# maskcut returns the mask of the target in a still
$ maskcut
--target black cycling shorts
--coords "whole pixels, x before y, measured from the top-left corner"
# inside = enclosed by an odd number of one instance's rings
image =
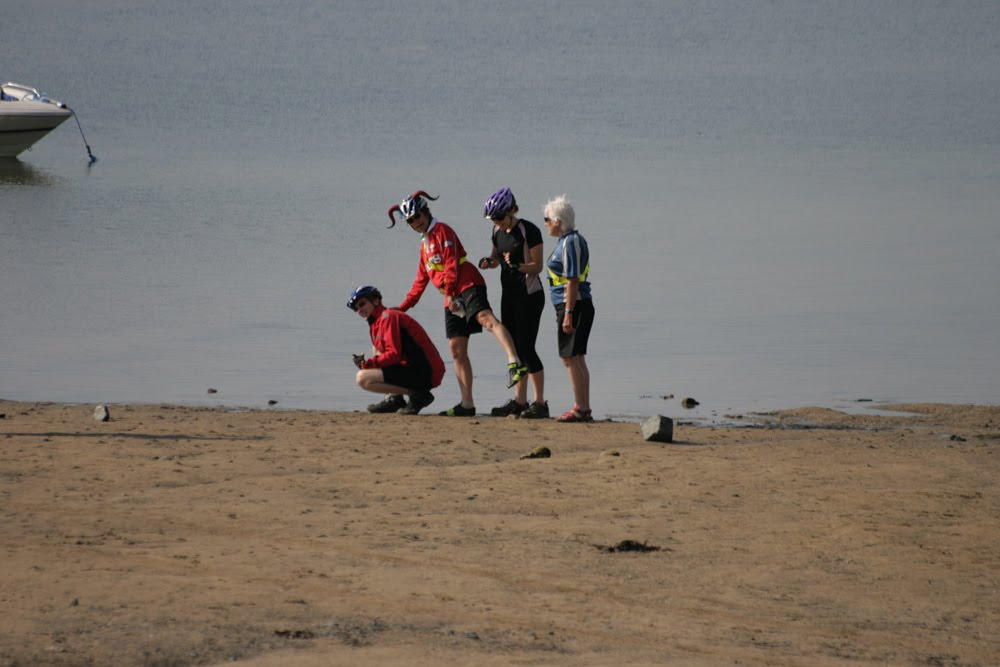
[[[587,346],[594,320],[595,310],[591,299],[581,299],[576,302],[572,316],[575,331],[571,334],[567,334],[563,331],[562,326],[566,308],[565,303],[556,305],[559,354],[561,358],[565,358],[587,354]]]
[[[492,311],[487,296],[487,290],[485,286],[473,286],[462,292],[458,297],[463,301],[466,311],[464,318],[456,315],[445,307],[445,317],[446,337],[450,339],[456,337],[466,337],[482,331],[482,327],[476,319],[477,314],[485,310]]]
[[[413,390],[429,391],[432,387],[432,379],[430,369],[421,369],[414,367],[398,364],[382,368],[383,376],[385,383]]]

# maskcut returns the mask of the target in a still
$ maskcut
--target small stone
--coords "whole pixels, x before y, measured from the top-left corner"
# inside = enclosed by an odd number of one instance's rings
[[[109,411],[107,407],[103,405],[97,405],[94,410],[93,417],[96,421],[105,422],[110,421],[110,415]]]
[[[685,397],[681,402],[682,407],[689,409],[693,408],[700,404],[696,399],[689,397]]]
[[[671,443],[673,442],[673,420],[658,414],[645,420],[641,424],[641,429],[644,439],[648,441]]]
[[[208,388],[207,393],[209,394],[213,394],[217,393],[217,389],[213,388]]]
[[[548,458],[551,456],[551,452],[548,447],[542,446],[537,447],[529,453],[521,456],[520,459],[527,459]]]
[[[963,437],[956,434],[952,434],[949,439],[954,442],[966,442],[966,438]]]
[[[618,450],[609,449],[602,452],[600,456],[607,457],[620,457],[621,455]]]
[[[0,413],[0,419],[5,419],[6,417],[6,413]]]
[[[267,404],[270,406],[276,405],[278,402],[277,400],[271,399],[272,400],[268,400]]]

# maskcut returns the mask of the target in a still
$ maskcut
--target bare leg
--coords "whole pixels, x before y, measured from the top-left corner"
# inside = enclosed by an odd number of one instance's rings
[[[473,407],[473,374],[471,361],[468,355],[469,337],[454,337],[449,340],[449,346],[454,364],[456,377],[460,390],[462,404],[466,407]]]
[[[363,370],[359,370],[356,376],[356,381],[359,387],[367,391],[382,394],[408,395],[412,393],[411,389],[389,384],[384,382],[384,376],[381,369],[367,369]]]
[[[566,358],[561,358],[568,371],[576,403],[576,407],[582,410],[590,410],[589,395],[590,379],[589,370],[586,364],[585,355],[577,355],[577,356]]]
[[[523,405],[527,403],[527,378],[523,378],[514,386],[514,400]]]
[[[544,369],[528,375],[532,386],[534,397],[534,401],[540,403],[544,403]],[[523,379],[516,385],[515,398],[519,402],[523,404],[527,402],[527,381]]]
[[[496,339],[508,357],[508,361],[519,361],[515,345],[507,329],[494,315],[489,309],[476,314],[477,320],[484,329],[493,334]]]
[[[581,384],[580,395],[578,399],[580,407],[585,410],[591,410],[590,399],[590,376],[589,369],[586,362],[585,355],[578,355],[578,367],[581,377]]]

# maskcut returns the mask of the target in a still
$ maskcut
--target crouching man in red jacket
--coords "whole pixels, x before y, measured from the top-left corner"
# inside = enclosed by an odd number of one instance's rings
[[[441,385],[445,370],[444,364],[436,348],[420,324],[413,318],[400,311],[386,309],[382,304],[382,295],[376,287],[365,285],[354,290],[347,305],[369,323],[373,351],[371,358],[365,359],[364,355],[354,355],[354,361],[359,369],[356,378],[357,385],[364,390],[387,395],[381,402],[367,406],[368,411],[374,413],[396,412],[414,415],[433,402],[434,397],[430,390]],[[410,401],[406,402],[404,395],[409,395]]]

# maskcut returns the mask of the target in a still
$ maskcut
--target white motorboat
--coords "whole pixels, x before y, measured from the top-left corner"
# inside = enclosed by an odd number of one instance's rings
[[[37,90],[27,86],[8,82],[0,86],[0,158],[15,157],[30,147],[70,117],[74,113],[65,104],[48,99]]]

